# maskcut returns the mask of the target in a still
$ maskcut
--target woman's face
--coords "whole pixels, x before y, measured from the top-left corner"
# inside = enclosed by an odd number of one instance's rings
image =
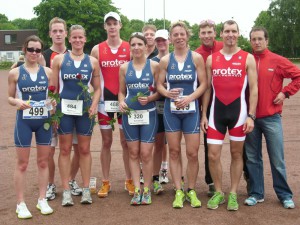
[[[27,61],[32,62],[37,62],[41,55],[42,47],[41,43],[37,41],[29,41],[27,46],[25,50],[25,57]]]
[[[131,54],[133,58],[138,57],[140,57],[145,56],[146,46],[143,40],[136,37],[133,37],[130,42],[130,46]]]
[[[177,26],[173,28],[171,32],[171,37],[170,35],[171,42],[174,46],[174,48],[186,47],[188,42],[188,39],[187,32],[184,28],[180,26]]]
[[[86,39],[85,35],[84,30],[78,29],[71,31],[69,39],[69,43],[71,44],[73,50],[74,49],[83,49],[84,47],[85,42],[86,44]]]

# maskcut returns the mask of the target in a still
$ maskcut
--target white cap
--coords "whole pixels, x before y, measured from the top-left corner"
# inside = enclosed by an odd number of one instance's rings
[[[106,22],[106,20],[110,17],[114,18],[116,20],[121,22],[121,19],[119,15],[115,12],[111,12],[107,13],[104,17],[104,22]]]
[[[155,34],[155,39],[160,38],[162,38],[166,40],[169,38],[169,34],[167,30],[163,29],[159,30],[157,30]]]

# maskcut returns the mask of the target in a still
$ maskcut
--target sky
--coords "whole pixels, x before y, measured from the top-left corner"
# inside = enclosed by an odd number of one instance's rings
[[[211,19],[218,23],[224,22],[229,19],[234,19],[239,25],[241,32],[244,36],[248,36],[249,32],[260,12],[268,9],[271,0],[205,0],[207,1],[199,0],[112,0],[114,6],[118,8],[122,14],[131,19],[147,20],[151,18],[156,19],[162,19],[164,18],[173,22],[180,20],[187,20],[191,25],[196,24],[205,19]],[[10,21],[19,18],[30,19],[36,16],[33,14],[33,7],[37,5],[42,1],[39,0],[0,0],[0,13],[6,15]]]

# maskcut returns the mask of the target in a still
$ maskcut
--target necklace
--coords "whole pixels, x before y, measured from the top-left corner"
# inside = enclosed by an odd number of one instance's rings
[[[71,50],[71,54],[76,57],[78,58],[82,56],[84,53],[83,51],[82,53],[78,55],[74,54]]]

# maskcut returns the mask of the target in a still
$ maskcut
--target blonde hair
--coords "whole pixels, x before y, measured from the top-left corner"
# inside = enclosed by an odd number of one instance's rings
[[[54,17],[49,23],[49,31],[53,30],[52,29],[52,25],[56,23],[62,23],[64,25],[64,29],[67,30],[67,26],[65,20],[62,19],[58,17]]]
[[[190,38],[192,35],[192,33],[185,23],[182,21],[179,21],[172,23],[169,30],[170,36],[172,35],[173,30],[175,27],[179,27],[183,28],[186,32],[188,38]]]
[[[86,32],[84,28],[83,27],[83,26],[76,24],[74,25],[72,25],[69,30],[69,35],[71,35],[71,32],[75,30],[82,30],[83,31],[85,36],[86,36]]]
[[[147,31],[147,30],[151,30],[155,32],[157,31],[157,29],[155,25],[150,24],[146,24],[142,29],[142,31],[143,33]]]

